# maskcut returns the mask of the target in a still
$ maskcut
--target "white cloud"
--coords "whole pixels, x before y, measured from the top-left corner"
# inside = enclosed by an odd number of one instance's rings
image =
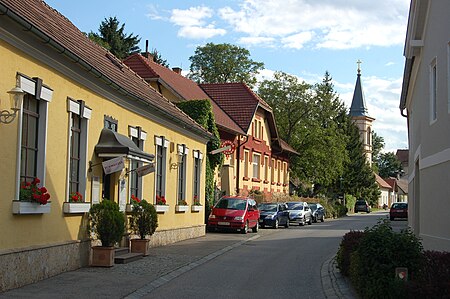
[[[404,40],[409,3],[409,0],[381,0],[377,1],[337,0],[244,0],[237,9],[226,7],[219,9],[219,16],[233,27],[236,32],[243,33],[253,38],[262,37],[269,37],[278,38],[282,41],[306,32],[314,32],[314,39],[298,40],[294,42],[285,42],[282,46],[296,48],[303,47],[306,42],[310,42],[312,47],[336,49],[345,49],[362,47],[398,45],[403,44]]]
[[[288,48],[301,49],[307,42],[311,41],[315,34],[315,33],[311,31],[306,31],[308,32],[303,32],[285,37],[281,39],[281,43],[282,43],[284,47]]]
[[[211,8],[204,6],[199,6],[197,7],[191,7],[185,10],[179,9],[173,9],[171,12],[170,21],[177,26],[181,27],[178,32],[178,36],[186,38],[191,38],[195,39],[204,38],[210,38],[218,35],[222,35],[226,34],[226,29],[216,28],[214,22],[208,24],[204,19],[209,19],[213,17],[214,12]]]
[[[205,27],[193,26],[186,26],[181,28],[178,32],[178,36],[183,37],[197,39],[201,39],[210,38],[219,35],[223,36],[222,35],[226,34],[226,30],[222,29],[214,28],[214,26],[213,25],[209,25]]]
[[[146,6],[149,12],[145,15],[148,17],[152,20],[164,20],[165,18],[161,15],[160,14],[158,10],[157,6],[153,5],[154,4],[150,4]]]

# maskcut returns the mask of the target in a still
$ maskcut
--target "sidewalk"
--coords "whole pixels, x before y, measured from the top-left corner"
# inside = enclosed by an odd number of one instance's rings
[[[79,269],[75,271],[67,272],[45,280],[0,294],[0,298],[130,298],[140,298],[149,294],[156,288],[169,282],[180,275],[213,259],[235,248],[260,237],[262,233],[257,234],[240,235],[232,234],[208,234],[204,237],[184,241],[162,247],[152,248],[150,255],[138,261],[127,264],[117,264],[111,268],[101,268],[91,267]],[[322,284],[325,298],[355,298],[345,279],[340,274],[336,267],[334,259],[329,259],[322,265],[321,274]]]

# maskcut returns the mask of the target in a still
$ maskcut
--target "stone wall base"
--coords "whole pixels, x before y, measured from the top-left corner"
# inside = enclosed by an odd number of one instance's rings
[[[179,228],[175,229],[161,230],[157,229],[154,234],[150,238],[150,247],[155,247],[162,246],[189,239],[205,236],[205,225],[203,224],[198,226]]]
[[[84,240],[86,241],[71,241],[42,246],[34,246],[25,248],[0,251],[0,292],[2,292],[46,279],[64,272],[70,271],[89,266],[91,246],[98,245],[96,241]],[[185,240],[205,236],[205,225],[198,225],[198,226],[164,230],[157,230],[150,238],[150,247],[154,247],[161,246]]]
[[[90,241],[71,241],[42,246],[36,246],[11,250],[0,250],[0,292],[19,287],[39,281],[59,274],[63,272],[70,271],[87,266],[89,261]]]

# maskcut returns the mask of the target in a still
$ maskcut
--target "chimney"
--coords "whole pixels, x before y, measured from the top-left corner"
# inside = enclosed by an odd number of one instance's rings
[[[183,70],[179,67],[173,67],[172,70],[176,73],[180,75],[181,75],[182,71]]]
[[[153,57],[149,51],[148,50],[149,42],[150,41],[146,40],[145,52],[141,54],[145,57],[150,61],[153,61]]]

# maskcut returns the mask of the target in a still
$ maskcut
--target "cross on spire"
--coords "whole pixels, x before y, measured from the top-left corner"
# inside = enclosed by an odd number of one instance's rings
[[[361,67],[360,69],[362,61],[358,59],[357,62],[358,67],[357,70],[358,74],[362,73],[361,72]]]

